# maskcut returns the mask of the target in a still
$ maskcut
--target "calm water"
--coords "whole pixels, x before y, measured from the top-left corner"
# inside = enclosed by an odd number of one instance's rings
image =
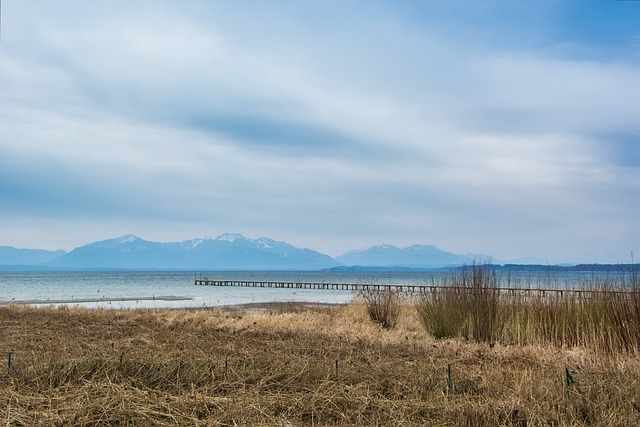
[[[195,272],[157,271],[0,271],[0,302],[27,301],[49,304],[59,301],[67,301],[72,305],[113,308],[207,307],[262,302],[285,302],[289,301],[342,303],[351,301],[353,295],[352,291],[196,286],[194,285]],[[381,283],[404,284],[426,284],[437,283],[444,273],[440,272],[327,272],[210,272],[202,273],[207,279],[259,280],[366,284]],[[534,273],[511,274],[510,286],[555,287],[578,287],[583,280],[588,280],[589,274],[571,272],[550,274]],[[162,297],[179,297],[188,299],[168,301]],[[503,286],[507,286],[506,275],[502,272]],[[129,301],[103,301],[111,299],[132,299]],[[91,302],[79,302],[79,300],[91,300]]]
[[[44,303],[55,301],[71,301],[72,306],[129,308],[192,307],[232,305],[256,302],[290,301],[341,303],[350,301],[353,295],[351,291],[312,290],[200,286],[194,286],[195,272],[158,271],[47,271],[43,272],[21,271],[0,271],[0,302],[25,301],[40,301]],[[431,273],[426,272],[373,273],[361,272],[207,272],[201,274],[210,279],[293,281],[353,283],[388,283],[417,284],[430,282]],[[166,301],[162,297],[184,297],[190,300]],[[133,301],[98,301],[125,298]],[[90,299],[99,302],[76,302]]]

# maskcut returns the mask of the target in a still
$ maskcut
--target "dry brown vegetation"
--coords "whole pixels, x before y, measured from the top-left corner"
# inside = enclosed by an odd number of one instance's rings
[[[556,292],[546,288],[544,292],[499,292],[505,285],[504,280],[489,264],[475,265],[452,272],[443,278],[440,288],[419,295],[415,305],[420,321],[431,335],[438,338],[460,338],[481,342],[524,345],[550,345],[562,348],[580,347],[611,355],[623,353],[640,355],[640,283],[636,269],[615,274],[595,275],[582,281],[579,288],[581,292],[571,291]]]
[[[640,421],[640,361],[631,353],[602,354],[585,347],[563,348],[547,343],[511,346],[453,339],[437,340],[425,331],[414,308],[403,306],[395,328],[387,330],[370,321],[363,303],[331,308],[280,307],[264,312],[213,310],[101,310],[12,307],[0,307],[0,350],[5,357],[12,351],[11,369],[6,358],[1,372],[0,419],[6,426],[39,425],[165,425],[170,426],[241,425],[497,425],[514,426],[537,425],[637,425]]]
[[[370,319],[375,323],[386,329],[390,329],[395,327],[397,323],[401,308],[400,294],[387,288],[386,290],[366,290],[362,291],[356,297],[364,302]]]

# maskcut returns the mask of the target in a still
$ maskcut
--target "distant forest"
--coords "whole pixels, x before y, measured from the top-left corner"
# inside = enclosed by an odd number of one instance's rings
[[[542,271],[559,272],[569,272],[573,271],[580,272],[631,272],[638,271],[638,264],[582,264],[566,266],[568,265],[549,265],[533,264],[529,265],[513,264],[491,266],[498,271],[534,271],[538,272]]]

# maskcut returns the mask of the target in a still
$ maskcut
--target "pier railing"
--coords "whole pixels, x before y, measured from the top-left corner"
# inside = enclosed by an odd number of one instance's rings
[[[634,292],[620,290],[540,288],[501,287],[491,288],[477,288],[466,286],[427,285],[401,284],[367,284],[345,283],[315,282],[260,281],[234,280],[212,280],[195,278],[195,286],[241,287],[270,288],[329,290],[368,291],[388,291],[408,293],[423,293],[436,292],[445,290],[465,292],[484,291],[495,291],[502,295],[533,297],[537,296],[544,297],[575,297],[580,298],[589,297],[595,294],[615,294],[630,295]]]

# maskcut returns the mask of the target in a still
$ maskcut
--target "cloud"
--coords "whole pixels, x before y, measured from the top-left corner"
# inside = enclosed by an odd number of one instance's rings
[[[346,250],[383,242],[396,244],[433,243],[451,251],[548,256],[560,260],[575,259],[586,245],[625,251],[638,242],[637,212],[640,74],[631,52],[616,44],[615,55],[586,40],[581,28],[557,28],[576,12],[567,6],[515,6],[488,2],[469,9],[467,2],[444,5],[331,2],[330,7],[296,2],[235,4],[203,2],[131,2],[125,7],[112,2],[64,2],[57,3],[23,2],[5,7],[0,65],[0,169],[3,216],[16,228],[26,227],[25,217],[44,230],[57,218],[71,245],[85,241],[89,229],[116,235],[145,229],[147,238],[182,239],[231,231],[276,238],[338,255]],[[632,31],[619,31],[613,41],[632,40]],[[69,218],[84,226],[69,232]],[[12,229],[11,233],[19,246],[20,233]]]

